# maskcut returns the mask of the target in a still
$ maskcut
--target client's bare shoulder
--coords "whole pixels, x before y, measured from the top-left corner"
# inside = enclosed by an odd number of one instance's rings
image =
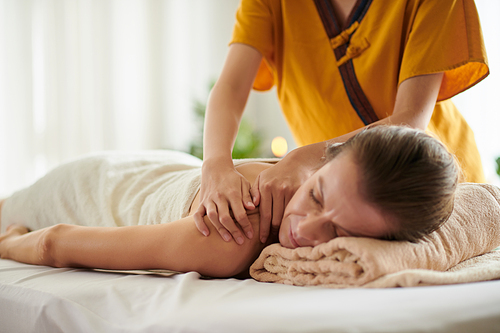
[[[236,170],[239,172],[252,184],[257,177],[259,173],[271,167],[274,165],[270,163],[258,162],[250,162],[248,163],[241,164],[237,166],[236,165]]]
[[[182,223],[189,231],[189,243],[192,251],[198,254],[197,258],[192,258],[188,261],[192,270],[196,270],[205,275],[219,277],[237,275],[244,278],[248,273],[248,268],[258,256],[262,250],[267,244],[262,244],[257,236],[255,236],[251,239],[245,238],[243,245],[239,245],[233,240],[227,243],[222,239],[213,225],[209,220],[207,216],[204,217],[205,223],[211,232],[208,237],[203,236],[196,228],[192,215],[199,204],[199,194],[197,194],[193,202],[189,215],[185,220],[190,223]],[[272,164],[257,162],[249,162],[237,166],[236,169],[252,184],[260,172],[272,166]],[[259,208],[247,212],[248,218],[253,228],[255,235],[259,235],[259,225],[260,219]]]
[[[253,185],[254,180],[255,180],[260,172],[269,168],[273,165],[272,163],[256,162],[250,162],[237,165],[235,169],[239,172]],[[188,215],[190,216],[194,214],[199,205],[199,191],[195,197],[192,203],[191,202],[191,207]]]

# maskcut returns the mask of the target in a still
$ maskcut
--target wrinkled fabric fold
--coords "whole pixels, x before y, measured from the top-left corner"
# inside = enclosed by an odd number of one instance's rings
[[[367,238],[341,237],[315,247],[288,249],[276,244],[268,246],[250,268],[250,273],[253,278],[259,281],[305,286],[322,286],[335,288],[358,287],[388,287],[449,284],[488,280],[500,278],[500,251],[492,251],[500,245],[500,189],[492,185],[466,183],[459,185],[456,196],[454,210],[447,222],[425,239],[417,243],[402,241],[387,241]]]

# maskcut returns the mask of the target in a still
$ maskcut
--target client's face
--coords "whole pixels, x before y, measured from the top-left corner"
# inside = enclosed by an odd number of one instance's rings
[[[310,177],[297,191],[285,209],[284,216],[279,232],[279,240],[282,246],[289,248],[318,245],[337,237],[354,236],[362,237],[381,238],[390,232],[390,228],[381,212],[375,207],[366,202],[359,193],[360,179],[357,166],[354,162],[349,152],[342,152]]]

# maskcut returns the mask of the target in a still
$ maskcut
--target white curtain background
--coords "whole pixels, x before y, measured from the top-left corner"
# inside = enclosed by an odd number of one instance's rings
[[[60,163],[92,151],[116,149],[125,150],[160,149],[164,148],[185,150],[198,129],[194,121],[193,101],[207,99],[209,83],[220,73],[234,24],[234,16],[239,0],[0,0],[0,198],[29,184]],[[495,172],[495,158],[500,155],[499,132],[496,127],[500,124],[500,107],[496,99],[500,91],[500,20],[500,1],[477,0],[492,73],[485,81],[454,99],[474,130],[489,182],[498,182]],[[274,136],[284,136],[293,148],[292,138],[281,115],[274,91],[264,94],[252,93],[246,113],[264,135],[266,147]]]
[[[19,188],[29,184],[59,163],[91,151],[115,149],[134,150],[167,148],[185,150],[199,127],[194,126],[193,104],[195,100],[206,100],[210,82],[216,78],[222,68],[239,0],[0,0],[0,196],[4,196]]]

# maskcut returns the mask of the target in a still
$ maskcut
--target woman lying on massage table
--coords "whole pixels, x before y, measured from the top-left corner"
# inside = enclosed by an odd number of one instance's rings
[[[59,267],[83,267],[109,269],[166,269],[183,272],[196,271],[206,276],[227,277],[244,274],[265,246],[257,236],[243,242],[225,242],[208,222],[211,233],[206,237],[197,230],[189,207],[198,207],[197,186],[192,187],[193,195],[187,197],[185,217],[170,222],[166,212],[176,208],[175,194],[180,195],[187,180],[185,173],[195,174],[199,182],[200,166],[184,166],[172,160],[171,155],[180,156],[177,152],[161,152],[152,157],[122,155],[114,153],[80,159],[55,169],[30,187],[19,192],[4,201],[1,210],[1,223],[5,226],[10,225],[0,237],[0,257],[26,263]],[[393,126],[379,126],[361,132],[343,144],[326,148],[325,160],[295,194],[286,209],[278,235],[274,235],[272,242],[280,242],[283,247],[315,246],[337,237],[367,237],[416,241],[437,228],[451,214],[459,170],[454,159],[438,141],[418,130]],[[260,171],[270,167],[270,163],[240,161],[237,170],[252,183]],[[254,230],[244,230],[258,236],[259,218],[257,209],[247,213]],[[174,186],[173,197],[164,194],[164,186]],[[170,166],[174,165],[180,168],[172,174]],[[122,227],[112,229],[101,225]]]

